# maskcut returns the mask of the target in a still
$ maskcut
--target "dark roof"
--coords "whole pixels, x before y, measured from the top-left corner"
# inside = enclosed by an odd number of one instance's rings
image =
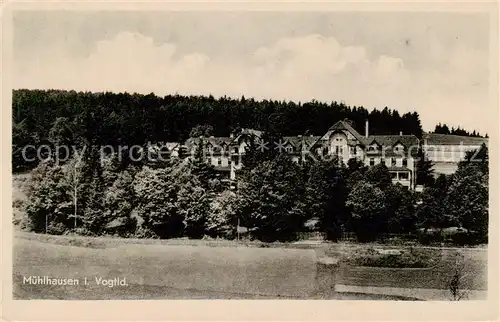
[[[233,138],[227,137],[209,137],[204,139],[208,142],[215,146],[229,145],[233,140]]]
[[[419,139],[414,135],[373,135],[368,137],[367,141],[370,144],[375,141],[382,147],[394,147],[397,143],[401,143],[405,147],[407,148],[411,146],[419,146]]]
[[[286,147],[286,143],[290,143],[294,147],[295,151],[301,151],[303,147],[308,148],[312,146],[317,140],[321,138],[320,136],[314,136],[311,135],[307,136],[287,136],[283,137],[284,142]]]
[[[206,143],[210,143],[213,146],[218,146],[229,145],[234,139],[235,138],[225,137],[203,137],[203,141]],[[185,145],[188,149],[190,149],[199,144],[201,139],[199,138],[190,138],[186,140]]]
[[[424,145],[475,145],[479,146],[483,144],[483,143],[488,144],[488,138],[473,137],[453,135],[432,133],[424,133],[423,136]]]
[[[371,145],[374,141],[381,147],[378,152],[368,152],[367,155],[383,155],[387,157],[399,156],[403,156],[409,151],[411,152],[412,156],[416,156],[418,154],[419,146],[419,140],[416,136],[412,135],[372,135],[374,136],[369,136],[368,141]],[[405,148],[402,150],[398,150],[395,148],[398,144],[402,144]]]
[[[317,142],[321,137],[322,136],[315,136],[309,135],[311,136],[303,136],[305,143],[306,143],[310,146]]]

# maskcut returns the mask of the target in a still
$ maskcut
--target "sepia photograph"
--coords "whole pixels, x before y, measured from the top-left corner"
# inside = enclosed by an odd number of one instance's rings
[[[489,222],[491,205],[489,151],[499,130],[494,96],[496,71],[491,63],[497,52],[492,43],[497,9],[488,11],[278,10],[11,10],[11,155],[12,300],[257,300],[456,301],[488,301]]]

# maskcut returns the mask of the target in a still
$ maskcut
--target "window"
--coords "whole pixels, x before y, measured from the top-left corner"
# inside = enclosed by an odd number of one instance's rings
[[[369,161],[370,166],[374,166],[375,164],[375,159],[374,158],[370,158]]]
[[[239,159],[237,158],[235,158],[234,162],[237,167],[239,164]]]
[[[397,172],[391,172],[391,178],[394,180],[398,179],[397,178]]]
[[[381,158],[380,164],[381,163],[383,165],[387,164],[386,163],[386,162],[385,158]]]
[[[391,164],[392,166],[396,166],[396,158],[392,157],[394,158],[391,158]]]
[[[402,163],[403,167],[407,167],[408,165],[408,161],[405,157],[402,161]]]
[[[218,164],[219,166],[222,165],[222,159],[220,158],[218,158]]]
[[[350,151],[351,155],[355,156],[357,153],[357,148],[355,147],[350,147]]]
[[[285,151],[290,153],[291,151],[292,153],[293,149],[291,146],[286,146],[285,149]]]
[[[399,179],[402,180],[408,180],[409,177],[407,172],[401,172],[399,175]]]

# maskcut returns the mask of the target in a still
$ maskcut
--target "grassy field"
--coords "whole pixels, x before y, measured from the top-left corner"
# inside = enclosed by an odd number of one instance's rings
[[[431,252],[438,254],[436,260],[432,267],[415,269],[411,268],[404,269],[398,268],[360,267],[355,267],[341,263],[337,278],[337,283],[348,285],[366,286],[412,288],[435,289],[448,289],[449,283],[456,267],[456,253],[460,254],[463,259],[462,282],[465,289],[487,291],[487,260],[488,254],[486,249],[474,248],[441,248],[443,249],[419,247],[420,251],[428,249]],[[351,254],[360,248],[374,247],[369,245],[354,245],[332,244],[328,246],[327,253],[338,256],[344,256],[341,254]],[[382,246],[376,246],[380,249],[404,249],[408,247]]]
[[[57,245],[19,238],[15,238],[14,247],[14,293],[18,298],[35,297],[84,299],[161,298],[197,297],[216,298],[222,297],[239,298],[247,296],[256,297],[268,297],[305,298],[314,293],[314,285],[316,269],[315,255],[313,251],[249,248],[204,247],[124,244],[119,246],[101,249]],[[43,276],[75,278],[80,281],[78,286],[55,287],[44,285],[22,285],[23,276]],[[112,287],[100,286],[95,283],[95,277],[101,277],[105,279],[125,278],[129,285]],[[82,284],[85,277],[89,280],[89,286]]]
[[[222,247],[125,244],[94,248],[67,246],[16,237],[14,241],[13,296],[17,299],[63,299],[86,300],[123,299],[302,299],[395,300],[409,300],[409,298],[379,294],[364,294],[345,292],[332,292],[328,294],[318,294],[314,285],[317,275],[316,257],[313,250],[271,249],[240,247]],[[81,283],[77,286],[30,285],[22,282],[25,276],[43,276],[77,278]],[[101,276],[107,278],[119,277],[127,279],[127,286],[103,287],[93,282],[93,276]],[[84,285],[83,280],[88,277],[89,285]]]
[[[336,293],[318,295],[313,285],[318,273],[315,261],[320,256],[332,256],[340,259],[347,254],[355,252],[356,248],[366,248],[366,245],[343,244],[328,244],[309,246],[292,244],[262,248],[257,244],[244,245],[226,241],[221,243],[191,240],[143,240],[140,244],[128,239],[49,236],[16,232],[14,243],[14,297],[19,298],[81,299],[148,299],[205,298],[209,299],[282,298],[382,299],[400,299],[383,295]],[[428,269],[391,269],[349,266],[340,261],[340,266],[336,272],[335,283],[341,285],[433,289],[446,289],[453,270],[456,249],[441,249],[438,264]],[[109,288],[92,284],[85,287],[59,287],[22,284],[22,277],[31,275],[65,276],[78,278],[100,276],[107,278],[127,277],[128,286]],[[460,249],[466,264],[467,275],[463,279],[464,287],[475,290],[486,290],[486,250]],[[309,247],[310,250],[292,249],[295,247]]]

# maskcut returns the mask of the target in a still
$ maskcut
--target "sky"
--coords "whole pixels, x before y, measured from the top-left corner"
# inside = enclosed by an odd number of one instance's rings
[[[490,24],[488,15],[483,13],[393,12],[261,12],[241,11],[221,12],[165,11],[161,12],[75,11],[19,11],[14,13],[13,62],[13,88],[46,89],[50,88],[95,91],[154,93],[161,96],[175,93],[254,98],[305,102],[311,100],[344,102],[348,105],[363,106],[368,109],[389,107],[403,113],[414,110],[420,114],[424,130],[432,130],[438,122],[482,132],[494,130],[488,127],[493,114],[489,100],[489,54]]]

